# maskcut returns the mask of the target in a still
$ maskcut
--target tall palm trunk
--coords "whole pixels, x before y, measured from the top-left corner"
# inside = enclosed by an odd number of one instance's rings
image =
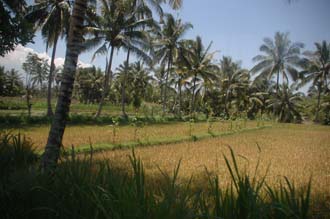
[[[167,98],[167,94],[168,78],[170,73],[172,61],[172,57],[171,50],[169,55],[168,62],[168,67],[167,72],[165,78],[164,96],[163,101],[163,116],[165,115],[166,111]]]
[[[195,90],[196,86],[197,74],[195,74],[194,77],[193,89],[192,93],[191,104],[191,114],[194,113],[195,109]]]
[[[182,103],[182,83],[181,85],[182,81],[182,78],[180,77],[178,84],[179,98],[179,110],[178,108],[179,112],[179,116],[181,117],[181,113]]]
[[[53,75],[55,68],[55,63],[54,63],[56,51],[57,43],[58,39],[57,35],[54,40],[52,55],[51,59],[51,63],[50,70],[48,78],[48,85],[47,102],[47,116],[52,118],[53,114],[51,103],[51,90]]]
[[[31,117],[31,109],[32,105],[31,102],[31,98],[30,94],[31,94],[30,90],[31,90],[28,86],[27,84],[26,89],[26,101],[28,112],[28,117]]]
[[[320,106],[320,102],[322,90],[322,86],[320,82],[318,86],[318,91],[317,104],[317,108],[316,112],[315,119],[318,123],[319,120],[319,116]]]
[[[64,132],[66,126],[66,122],[69,115],[69,112],[73,87],[75,76],[78,59],[79,54],[81,49],[83,28],[83,24],[87,7],[87,0],[75,0],[72,15],[70,19],[70,26],[67,45],[67,49],[65,59],[63,74],[63,78],[61,84],[60,93],[58,97],[54,118],[51,126],[47,142],[44,153],[42,158],[41,165],[42,170],[48,172],[52,172],[56,167],[57,163],[60,153],[60,149]]]
[[[109,81],[112,80],[112,72],[111,74],[112,63],[114,51],[114,47],[112,45],[111,50],[108,65],[108,67],[105,76],[104,85],[104,89],[102,93],[99,105],[98,110],[95,116],[95,117],[99,117],[101,113],[103,105],[104,105],[104,100],[106,96],[107,96],[109,92],[109,88],[111,85],[111,84],[109,85]]]
[[[276,93],[278,96],[279,86],[279,71],[277,72],[277,76],[276,89]]]
[[[230,92],[229,87],[226,92],[226,94],[224,106],[226,117],[230,118],[229,117],[229,108],[228,110],[229,106],[228,108],[228,102],[230,98]]]
[[[122,113],[124,117],[128,117],[127,116],[125,109],[125,105],[126,95],[125,96],[126,88],[126,83],[129,67],[130,50],[129,48],[127,52],[126,64],[127,66],[125,68],[124,75],[124,79],[122,83],[122,87],[121,89],[122,93],[121,97]]]

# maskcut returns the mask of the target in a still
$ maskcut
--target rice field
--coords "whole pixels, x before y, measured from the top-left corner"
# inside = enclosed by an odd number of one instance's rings
[[[90,125],[68,126],[65,131],[63,141],[64,147],[71,147],[72,145],[76,147],[85,146],[91,143],[95,146],[105,144],[118,144],[141,141],[160,141],[170,139],[176,139],[196,135],[207,134],[209,130],[213,133],[221,133],[243,129],[255,128],[255,127],[263,125],[269,125],[271,122],[245,121],[236,121],[232,122],[226,121],[218,121],[211,124],[206,122],[194,123],[182,122],[167,124],[161,124],[145,125],[140,127],[136,127],[132,125],[122,126],[104,125],[100,126],[94,125]],[[42,150],[46,143],[49,130],[49,125],[44,125],[42,126],[34,126],[18,129],[10,129],[14,132],[19,132],[29,137],[35,145],[37,149]]]
[[[181,160],[180,173],[181,179],[187,179],[192,176],[196,179],[201,180],[200,183],[208,183],[202,180],[207,178],[203,176],[207,171],[212,174],[218,175],[220,180],[220,184],[225,185],[230,181],[230,177],[224,161],[223,154],[229,157],[228,145],[234,150],[238,158],[239,167],[253,175],[257,164],[260,161],[258,172],[258,177],[267,173],[266,182],[269,184],[277,184],[286,176],[291,180],[299,187],[304,187],[312,176],[312,193],[322,199],[328,200],[330,205],[330,127],[311,125],[278,124],[270,128],[236,134],[215,138],[210,138],[194,142],[187,142],[157,146],[135,148],[135,153],[142,159],[147,175],[157,177],[160,173],[159,168],[164,171],[171,173]],[[110,163],[122,167],[128,165],[128,161],[127,156],[131,154],[131,150],[117,150],[95,154],[98,159],[108,159]]]
[[[230,182],[230,177],[224,161],[223,155],[229,156],[229,145],[237,154],[239,166],[254,175],[256,165],[259,161],[258,177],[267,173],[266,181],[270,184],[278,184],[285,176],[292,180],[300,187],[304,187],[312,176],[313,194],[321,194],[322,199],[330,200],[330,127],[310,124],[301,125],[289,124],[278,124],[254,121],[239,121],[235,122],[221,121],[210,124],[206,122],[196,123],[181,123],[146,125],[144,127],[124,126],[70,126],[66,129],[63,142],[65,147],[89,145],[90,141],[93,145],[106,144],[114,144],[129,142],[166,139],[187,137],[195,135],[207,134],[210,129],[214,133],[224,133],[230,131],[255,128],[264,125],[273,126],[268,128],[213,138],[211,137],[194,142],[190,141],[172,144],[138,147],[134,151],[142,159],[148,177],[156,177],[160,175],[159,168],[166,172],[172,172],[181,160],[180,177],[183,181],[193,176],[196,183],[206,184],[206,169],[210,174],[218,175],[223,186]],[[128,157],[131,153],[130,148],[99,153],[93,156],[99,159],[108,159],[110,163],[122,168],[128,166]],[[11,131],[15,132],[19,131],[29,137],[34,142],[36,147],[40,150],[44,147],[49,130],[49,126],[40,126]]]

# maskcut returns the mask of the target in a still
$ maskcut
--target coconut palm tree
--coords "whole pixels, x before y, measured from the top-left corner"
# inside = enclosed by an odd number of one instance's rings
[[[128,73],[129,69],[130,54],[132,53],[136,55],[140,59],[141,59],[149,65],[152,65],[152,60],[147,53],[149,51],[153,53],[150,40],[149,41],[149,36],[148,32],[158,32],[159,28],[152,16],[152,12],[148,6],[147,2],[152,5],[157,11],[161,9],[158,2],[158,6],[154,0],[150,0],[146,2],[143,0],[132,0],[129,8],[128,8],[131,12],[127,11],[128,14],[135,14],[135,20],[138,21],[142,19],[148,18],[149,22],[146,22],[145,25],[141,25],[140,30],[142,34],[141,36],[131,40],[130,35],[124,44],[123,42],[122,49],[127,50],[126,65],[127,69],[123,72],[124,76],[124,80],[122,82],[121,90],[121,94],[122,116],[127,117],[125,109],[125,102],[126,94],[125,90],[126,86],[126,82],[125,78]],[[161,10],[160,12],[162,14]]]
[[[34,85],[36,84],[39,85],[39,88],[42,89],[42,85],[45,80],[46,80],[48,75],[47,73],[49,69],[49,66],[46,59],[40,58],[37,55],[36,58],[36,62],[34,63],[35,65],[35,71],[32,72],[31,76],[31,80]]]
[[[28,16],[35,24],[37,29],[41,29],[41,34],[44,39],[46,43],[46,51],[51,47],[53,48],[52,52],[50,70],[49,68],[48,81],[47,104],[47,115],[52,117],[53,113],[51,103],[51,92],[52,82],[54,77],[55,65],[55,60],[57,45],[59,38],[65,36],[68,30],[68,22],[70,17],[71,5],[68,0],[36,0],[34,5],[29,8],[30,12]]]
[[[41,166],[43,170],[48,172],[52,172],[56,166],[60,153],[60,148],[69,112],[71,101],[73,86],[79,53],[81,52],[81,48],[83,35],[83,24],[85,17],[85,13],[87,9],[87,0],[75,0],[73,8],[72,15],[70,18],[70,24],[67,42],[67,48],[63,72],[63,76],[61,82],[61,90],[58,98],[54,118],[50,130],[47,142],[44,153],[42,157],[42,162]]]
[[[211,47],[212,43],[210,43],[206,49],[204,46],[201,37],[197,36],[195,41],[191,40],[185,42],[186,46],[181,47],[180,54],[180,58],[184,64],[184,65],[191,80],[192,84],[191,107],[191,113],[195,112],[196,89],[198,84],[204,84],[216,79],[216,71],[219,71],[218,66],[212,63],[215,52],[211,53],[209,51]]]
[[[328,84],[328,80],[330,77],[330,44],[325,41],[321,43],[315,43],[316,48],[316,52],[308,52],[303,53],[307,56],[307,62],[305,68],[301,73],[303,77],[302,81],[302,85],[305,85],[307,83],[312,82],[312,86],[317,87],[317,102],[315,120],[318,121],[319,114],[321,102],[321,94],[329,90]]]
[[[129,48],[131,52],[147,59],[147,57],[139,45],[143,44],[141,39],[147,39],[147,35],[142,27],[153,24],[153,20],[149,18],[136,20],[136,14],[141,12],[145,8],[140,8],[132,10],[132,1],[114,0],[102,0],[101,12],[101,16],[98,16],[95,22],[95,26],[91,26],[84,29],[93,36],[85,41],[85,48],[89,50],[101,45],[95,52],[92,59],[93,60],[96,55],[103,55],[108,53],[110,49],[110,54],[107,63],[107,67],[105,75],[104,87],[104,91],[101,98],[98,110],[95,116],[98,117],[101,113],[105,98],[109,92],[109,87],[111,87],[112,79],[112,65],[114,50],[122,48]]]
[[[245,96],[244,92],[249,85],[249,75],[247,70],[241,68],[239,62],[234,62],[231,57],[227,56],[223,56],[220,62],[219,80],[218,81],[221,93],[220,99],[223,104],[224,108],[224,113],[226,117],[229,117],[229,110],[231,106],[232,100],[237,97],[239,99],[241,94],[243,99],[244,95]],[[235,101],[236,105],[238,105],[240,101]]]
[[[300,113],[302,108],[300,104],[303,99],[303,93],[301,92],[296,92],[297,89],[296,84],[292,84],[289,88],[287,85],[288,84],[284,84],[280,86],[279,90],[280,91],[275,94],[277,95],[272,95],[266,102],[268,108],[272,109],[274,115],[278,116],[278,120],[281,122],[300,122],[302,121],[302,117]]]
[[[85,68],[80,68],[77,70],[77,74],[80,77],[76,77],[76,81],[79,86],[79,97],[82,102],[87,103],[93,103],[98,102],[101,96],[102,92],[103,79],[104,79],[101,69],[96,69],[94,65],[93,67]]]
[[[162,66],[167,66],[167,70],[165,74],[165,78],[163,94],[163,115],[166,111],[167,95],[168,85],[168,80],[171,73],[172,66],[178,52],[178,46],[180,41],[185,34],[193,26],[189,23],[183,23],[181,19],[176,19],[170,14],[166,14],[166,18],[163,25],[160,33],[160,37],[155,39],[154,44],[156,51],[155,51],[157,59],[160,61]]]
[[[265,76],[269,79],[276,75],[276,93],[279,89],[279,77],[281,73],[283,78],[283,83],[288,84],[289,78],[288,80],[289,75],[293,81],[296,81],[298,77],[298,70],[301,66],[300,51],[304,46],[302,43],[296,42],[292,43],[289,38],[289,33],[284,33],[276,32],[275,35],[274,40],[267,38],[263,39],[264,43],[261,45],[259,50],[265,54],[254,56],[253,61],[258,63],[251,69],[251,73],[258,74],[258,77],[265,77]]]
[[[136,61],[132,66],[132,72],[134,79],[134,84],[133,82],[134,90],[134,94],[139,97],[145,99],[145,97],[147,93],[149,87],[151,87],[151,84],[154,79],[153,78],[150,74],[150,71],[147,71],[142,62],[140,61]]]
[[[8,96],[14,96],[21,93],[20,92],[23,90],[23,84],[22,77],[20,76],[18,71],[14,69],[10,69],[12,70],[6,71],[5,76],[5,80],[6,92]]]

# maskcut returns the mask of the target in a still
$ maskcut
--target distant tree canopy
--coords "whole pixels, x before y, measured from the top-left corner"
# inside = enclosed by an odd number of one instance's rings
[[[23,82],[21,77],[15,69],[7,70],[2,66],[0,66],[0,96],[16,96],[22,94],[24,89],[23,86]]]
[[[23,0],[1,0],[0,3],[0,56],[3,56],[14,49],[18,44],[26,45],[27,43],[31,42],[34,35],[32,26],[25,17],[26,11],[26,2]]]

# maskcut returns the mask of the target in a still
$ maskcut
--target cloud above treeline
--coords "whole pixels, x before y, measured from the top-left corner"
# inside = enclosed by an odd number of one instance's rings
[[[39,53],[35,51],[31,48],[25,47],[21,45],[18,45],[15,49],[15,50],[7,54],[3,57],[0,56],[0,65],[5,67],[6,70],[9,70],[13,68],[17,70],[22,74],[24,74],[22,67],[23,61],[24,63],[29,52],[37,54],[40,58],[42,58],[47,59],[49,64],[50,64],[51,59],[49,55],[45,52],[41,53]],[[64,62],[65,59],[63,57],[59,57],[55,59],[55,64],[57,68],[63,68]],[[80,60],[78,62],[78,66],[81,67],[90,67],[91,65],[87,63],[85,63]]]

